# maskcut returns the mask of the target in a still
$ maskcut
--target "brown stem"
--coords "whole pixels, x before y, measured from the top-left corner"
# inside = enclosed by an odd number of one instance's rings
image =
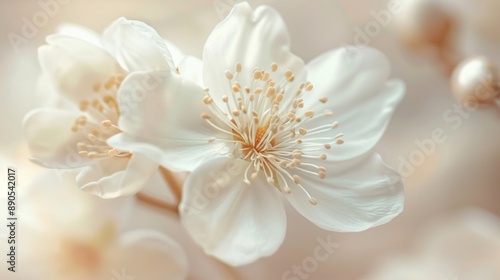
[[[180,202],[182,198],[182,184],[178,178],[169,170],[162,167],[160,167],[160,171],[172,191],[172,192],[176,199],[176,201],[180,203]]]
[[[161,210],[173,213],[177,215],[179,214],[178,207],[177,205],[171,205],[161,200],[148,195],[144,193],[137,193],[136,196],[139,202],[141,202],[145,204]]]

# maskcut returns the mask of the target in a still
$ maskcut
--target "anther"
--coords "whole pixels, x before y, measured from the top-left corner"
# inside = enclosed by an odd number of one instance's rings
[[[240,73],[242,71],[242,67],[241,63],[237,63],[235,69],[237,73]]]
[[[210,96],[205,96],[203,100],[205,104],[209,105],[210,104],[214,101],[213,100]]]
[[[263,74],[259,71],[255,71],[253,75],[253,77],[256,81],[257,80],[261,79],[262,75]]]
[[[80,149],[86,149],[87,148],[87,144],[82,142],[78,142],[80,143],[77,143],[77,147]]]
[[[311,118],[314,117],[315,112],[312,110],[308,111],[307,110],[304,114],[304,116]]]
[[[207,120],[211,118],[211,116],[210,115],[206,113],[202,113],[201,116],[201,118]]]
[[[106,121],[102,121],[101,125],[102,123],[102,127],[103,125],[105,128],[109,128],[113,125],[111,121],[112,120],[104,120]]]
[[[84,100],[85,101],[81,101],[79,104],[79,109],[82,111],[86,111],[88,109],[89,103],[88,101]]]
[[[313,198],[309,198],[309,200],[308,200],[310,204],[314,205],[315,207],[318,203],[317,200]]]
[[[321,154],[320,157],[321,160],[326,160],[327,159],[327,155],[325,154]]]
[[[293,179],[296,184],[300,184],[301,182],[301,178],[297,175],[293,175]]]
[[[329,144],[324,144],[324,146],[327,150],[331,149],[331,145]]]
[[[342,145],[344,142],[344,140],[342,139],[337,139],[336,142],[337,145]]]
[[[93,85],[92,88],[94,92],[99,92],[100,88],[101,87],[99,83],[97,83]]]
[[[234,76],[230,71],[226,70],[225,73],[225,75],[228,80],[231,80],[235,77]]]

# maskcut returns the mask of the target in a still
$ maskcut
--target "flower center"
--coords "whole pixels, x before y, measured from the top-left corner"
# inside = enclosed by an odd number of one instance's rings
[[[102,159],[112,157],[130,157],[132,153],[118,150],[107,145],[106,140],[117,133],[121,132],[117,125],[120,114],[117,98],[117,92],[124,78],[123,74],[116,74],[109,77],[105,82],[93,84],[91,90],[96,94],[94,99],[80,101],[79,108],[83,115],[78,117],[71,129],[74,133],[81,133],[89,140],[86,142],[79,142],[77,145],[78,152],[81,156],[93,159]],[[93,121],[87,121],[92,118]]]
[[[314,127],[311,121],[316,118],[328,118],[333,115],[331,111],[316,112],[312,110],[304,110],[304,97],[315,88],[310,82],[295,83],[295,74],[290,70],[280,72],[276,63],[271,64],[270,71],[255,69],[248,85],[242,86],[239,79],[242,74],[242,65],[237,63],[234,73],[228,70],[225,73],[231,92],[231,96],[222,96],[222,103],[214,102],[214,98],[209,89],[205,89],[206,95],[203,100],[212,114],[204,113],[200,116],[210,125],[219,132],[217,137],[208,138],[209,142],[225,142],[233,146],[233,155],[251,163],[244,173],[244,181],[248,184],[258,176],[259,172],[263,172],[268,182],[284,193],[289,194],[296,187],[307,194],[310,203],[316,206],[317,200],[311,197],[302,184],[298,172],[312,174],[322,179],[326,178],[326,168],[318,164],[328,156],[321,151],[331,149],[333,143],[342,144],[342,132],[332,137],[324,137],[324,132],[337,128],[339,124],[335,122]],[[317,101],[324,103],[328,101],[326,97],[322,97]]]

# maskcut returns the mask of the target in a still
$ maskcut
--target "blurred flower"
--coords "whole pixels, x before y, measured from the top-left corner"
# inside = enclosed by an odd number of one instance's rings
[[[361,231],[388,222],[403,210],[403,186],[399,174],[384,164],[379,155],[371,151],[382,135],[396,106],[403,96],[404,86],[400,81],[389,81],[390,67],[384,55],[370,48],[348,48],[327,52],[305,65],[302,60],[290,52],[289,38],[284,22],[276,11],[268,7],[260,7],[254,12],[246,2],[235,6],[229,16],[217,26],[207,40],[202,63],[193,63],[193,68],[202,64],[204,91],[199,80],[194,83],[185,77],[183,68],[179,67],[181,76],[168,71],[161,86],[147,92],[147,97],[127,115],[120,118],[121,132],[107,141],[114,146],[146,155],[166,167],[179,170],[194,170],[185,186],[181,207],[181,220],[193,238],[210,254],[232,265],[241,265],[274,253],[283,241],[286,230],[286,218],[280,195],[280,191],[300,213],[321,228],[337,231]],[[137,89],[149,72],[128,75],[120,91]],[[340,122],[346,135],[334,133]],[[307,75],[312,82],[306,82]]]
[[[25,133],[34,162],[49,168],[64,169],[85,167],[76,178],[79,187],[92,194],[107,198],[133,194],[141,190],[157,172],[158,165],[140,154],[117,149],[108,145],[106,141],[109,137],[121,131],[117,123],[120,116],[128,112],[119,109],[116,96],[124,78],[130,72],[141,70],[175,70],[173,58],[167,48],[167,43],[151,28],[144,23],[120,18],[107,28],[102,37],[86,29],[71,25],[64,26],[58,34],[47,37],[48,44],[39,48],[39,56],[41,67],[47,80],[43,84],[47,85],[46,91],[50,106],[34,110],[27,115],[24,123]],[[131,92],[128,97],[138,102],[136,94]]]
[[[498,264],[500,260],[500,219],[493,215],[482,210],[470,209],[450,217],[444,217],[426,231],[415,253],[407,256],[397,256],[381,264],[378,268],[363,279],[370,280],[408,280],[417,279],[442,280],[446,279],[453,280],[457,279],[464,280],[492,280],[497,279],[500,272]]]
[[[98,280],[123,279],[124,274],[137,279],[185,279],[187,274],[187,260],[182,248],[175,242],[163,234],[148,230],[126,230],[130,211],[134,205],[133,198],[124,198],[112,200],[102,200],[84,193],[75,187],[74,172],[65,173],[62,185],[55,174],[48,171],[25,189],[19,214],[21,218],[19,236],[22,240],[18,255],[23,268],[17,272],[28,279],[77,280]]]

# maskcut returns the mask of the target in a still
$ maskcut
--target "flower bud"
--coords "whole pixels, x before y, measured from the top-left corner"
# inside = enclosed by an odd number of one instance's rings
[[[453,72],[451,80],[452,93],[462,102],[471,102],[477,104],[483,105],[492,103],[498,95],[499,91],[498,76],[498,72],[496,66],[491,63],[486,57],[473,57],[463,61],[457,66]]]
[[[408,47],[417,50],[431,46],[442,48],[447,44],[448,38],[453,24],[451,18],[435,1],[429,0],[406,0],[403,4],[402,12],[398,14],[396,21],[399,37]]]

